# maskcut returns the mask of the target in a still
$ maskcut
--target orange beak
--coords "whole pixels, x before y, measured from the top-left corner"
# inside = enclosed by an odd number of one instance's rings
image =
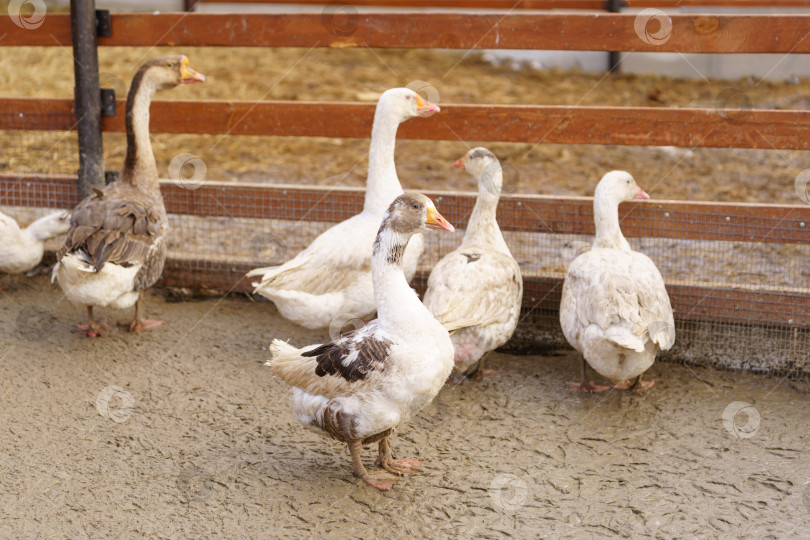
[[[460,158],[453,163],[453,167],[463,170],[465,170],[466,166],[465,163],[466,159],[466,155],[465,157]]]
[[[427,210],[426,226],[431,229],[444,230],[452,232],[456,229],[452,226],[449,222],[443,218],[435,208],[429,207]]]
[[[637,186],[637,190],[632,198],[637,199],[650,199],[649,195],[641,188]]]
[[[424,100],[419,96],[416,97],[417,109],[417,114],[421,117],[427,117],[433,115],[441,110],[439,106],[428,101]]]
[[[203,82],[207,79],[204,75],[194,70],[188,65],[188,61],[187,60],[182,63],[181,69],[181,84],[188,84],[196,82]]]

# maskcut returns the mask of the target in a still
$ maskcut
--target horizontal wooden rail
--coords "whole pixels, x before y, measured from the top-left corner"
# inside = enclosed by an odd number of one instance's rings
[[[549,9],[592,10],[601,11],[605,9],[606,0],[341,0],[341,4],[360,7],[403,7],[426,8],[463,8],[517,10],[544,10]],[[661,9],[668,8],[699,7],[792,7],[797,8],[810,7],[810,0],[636,0],[624,0],[628,8],[647,8],[652,7]],[[276,4],[327,5],[331,0],[189,0],[195,4],[207,3],[214,4],[235,4],[239,3],[260,4]]]
[[[623,204],[621,208],[621,226],[626,236],[780,244],[810,244],[810,205],[781,205],[653,200]],[[332,222],[344,220],[361,211],[365,191],[359,188],[294,186],[204,181],[200,184],[163,180],[161,185],[168,213],[215,217],[254,218]],[[593,235],[592,198],[504,194],[499,205],[499,224],[503,230],[543,233]],[[74,176],[21,176],[0,174],[0,205],[18,206],[37,205],[50,206],[48,202],[56,200],[75,205],[79,200]],[[427,191],[450,222],[463,229],[474,204],[475,196],[469,193]]]
[[[442,112],[430,118],[410,120],[400,127],[398,137],[404,139],[547,143],[781,149],[809,150],[810,142],[807,132],[810,121],[810,111],[790,110],[653,108],[633,107],[594,107],[442,104]],[[151,110],[151,132],[170,133],[366,138],[370,136],[375,103],[279,101],[177,101],[154,101]],[[0,129],[73,129],[73,121],[64,116],[74,108],[71,99],[0,99]],[[123,132],[125,101],[118,102],[118,116],[102,118],[104,131]],[[31,115],[62,117],[62,126],[39,121],[26,124],[25,119]]]
[[[785,293],[718,287],[689,286],[666,284],[675,314],[676,321],[699,321],[804,328],[810,327],[810,296]],[[202,260],[193,260],[169,257],[159,285],[215,293],[227,291],[234,293],[252,293],[251,279],[244,276],[254,266],[244,263],[225,263]],[[524,288],[523,309],[558,312],[563,279],[558,278],[524,275]],[[411,285],[421,294],[426,290],[428,272],[418,272]]]
[[[169,13],[165,14],[116,14],[111,16],[112,36],[99,38],[99,46],[146,46],[351,47],[476,49],[521,49],[703,53],[810,53],[810,15],[670,15],[665,22],[671,29],[666,37],[649,38],[643,31],[636,33],[637,14],[607,14],[560,13],[530,14],[392,13],[363,13],[338,22],[323,14],[222,14]],[[37,30],[29,30],[19,27],[8,17],[0,17],[0,46],[71,46],[69,15],[54,14],[46,16]],[[648,21],[649,26],[641,25],[653,36],[662,29],[661,21]]]

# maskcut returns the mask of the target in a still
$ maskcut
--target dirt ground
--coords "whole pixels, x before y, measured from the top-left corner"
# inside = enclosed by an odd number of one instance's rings
[[[454,51],[353,49],[151,48],[106,47],[99,50],[101,84],[124,96],[134,71],[145,59],[164,54],[186,53],[194,67],[208,76],[208,82],[159,94],[158,99],[315,100],[375,101],[383,90],[423,80],[434,88],[425,93],[441,103],[588,105],[713,108],[723,115],[726,108],[806,109],[810,103],[810,78],[777,83],[749,78],[733,81],[707,79],[696,73],[693,79],[648,75],[587,73],[576,70],[542,69],[508,62],[495,66],[478,53]],[[668,199],[801,204],[793,184],[799,172],[808,167],[807,154],[799,151],[579,145],[493,143],[486,145],[510,166],[510,192],[561,195],[591,195],[598,178],[611,169],[629,170],[653,198]],[[167,178],[170,159],[181,153],[191,153],[204,160],[209,180],[363,186],[366,178],[368,139],[346,139],[154,134],[153,144],[160,172]],[[73,97],[72,50],[56,47],[0,47],[0,97]],[[481,141],[468,141],[461,132],[458,141],[398,141],[397,166],[405,189],[448,189],[475,190],[474,178],[452,168],[451,163]],[[72,172],[77,166],[71,162],[66,170],[52,169],[60,133],[37,132],[36,136],[12,144],[24,146],[23,151],[8,147],[0,159],[0,170],[38,172]],[[124,135],[109,133],[104,135],[106,169],[119,170],[125,153]]]
[[[79,335],[73,326],[82,316],[44,276],[33,279],[2,278],[0,313],[0,532],[3,537],[155,538],[244,537],[356,538],[413,536],[437,538],[554,537],[711,537],[806,538],[810,533],[810,462],[807,426],[808,383],[658,363],[650,371],[657,385],[645,394],[578,395],[563,384],[577,375],[576,357],[568,351],[551,357],[494,355],[488,365],[504,372],[482,381],[446,386],[435,401],[394,436],[395,454],[424,459],[427,472],[401,480],[390,493],[378,493],[352,478],[346,448],[303,429],[288,412],[285,386],[261,364],[269,355],[264,348],[274,336],[301,345],[326,339],[326,334],[302,330],[280,319],[272,304],[234,297],[171,304],[155,291],[147,295],[147,315],[167,321],[160,329],[134,335],[115,330],[106,338],[91,340]],[[101,310],[100,317],[111,323],[128,315]],[[374,456],[369,448],[364,457],[370,467]]]

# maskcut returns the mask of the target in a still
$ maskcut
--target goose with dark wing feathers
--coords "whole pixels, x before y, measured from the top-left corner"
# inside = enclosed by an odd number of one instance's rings
[[[354,474],[379,490],[388,490],[402,473],[419,472],[419,460],[393,460],[388,440],[394,428],[430,402],[439,391],[452,370],[453,348],[448,333],[423,305],[407,281],[403,269],[405,250],[412,235],[432,229],[454,230],[436,210],[431,200],[421,194],[404,194],[395,199],[384,216],[373,247],[372,274],[378,318],[363,327],[327,343],[298,349],[278,339],[271,343],[272,358],[267,363],[275,374],[292,386],[291,407],[296,419],[309,428],[347,444],[351,453]],[[379,445],[378,465],[385,470],[369,474],[360,458],[361,445],[375,443]]]

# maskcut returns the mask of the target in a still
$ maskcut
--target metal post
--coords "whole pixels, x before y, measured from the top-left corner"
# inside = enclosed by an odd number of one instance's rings
[[[616,51],[609,51],[608,68],[609,72],[617,72],[619,67],[620,59],[620,52]],[[606,10],[611,13],[619,13],[622,7],[626,6],[624,0],[607,0],[605,7]]]
[[[71,0],[70,4],[75,84],[74,97],[77,122],[79,156],[78,189],[81,198],[91,194],[94,188],[100,189],[104,187],[104,165],[101,120],[101,95],[99,82],[97,46],[97,24],[95,8],[95,0]]]

